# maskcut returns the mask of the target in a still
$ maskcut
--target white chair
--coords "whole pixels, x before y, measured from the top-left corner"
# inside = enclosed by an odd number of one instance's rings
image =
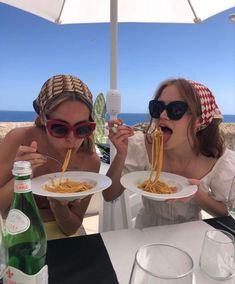
[[[134,228],[135,226],[136,217],[139,211],[142,207],[143,206],[142,201],[141,195],[134,193],[128,190],[125,190],[124,193],[125,204],[126,216],[128,228]]]
[[[139,210],[142,206],[142,200],[140,195],[131,193],[126,189],[121,196],[115,200],[111,202],[105,202],[104,199],[100,200],[99,223],[99,232],[103,232],[124,229],[131,228],[135,228],[135,222],[137,214]]]
[[[111,202],[106,202],[103,198],[101,193],[100,198],[99,221],[99,232],[103,232],[122,229],[130,228],[134,228],[136,216],[139,210],[142,206],[142,200],[140,195],[133,193],[126,189],[121,196],[115,200]],[[109,165],[102,163],[100,173],[106,174]]]

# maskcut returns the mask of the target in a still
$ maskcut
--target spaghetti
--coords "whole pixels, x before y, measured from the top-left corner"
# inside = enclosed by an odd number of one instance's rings
[[[60,177],[60,183],[59,181],[60,185],[62,180],[65,170],[66,171],[71,157],[72,149],[68,149],[67,153],[66,154],[64,162],[62,166],[62,171]]]
[[[85,182],[78,182],[70,180],[68,178],[64,181],[62,181],[64,174],[68,167],[69,162],[71,157],[72,149],[68,149],[67,153],[66,154],[62,168],[61,174],[59,180],[56,181],[55,179],[51,178],[50,177],[51,183],[52,184],[45,184],[44,189],[51,192],[64,193],[69,193],[80,192],[88,190],[92,188],[93,186],[92,184]]]
[[[144,191],[161,194],[171,194],[176,192],[178,188],[171,186],[167,185],[166,183],[159,180],[160,175],[162,167],[163,159],[163,135],[161,130],[160,128],[155,130],[152,134],[153,142],[152,142],[151,163],[151,170],[149,179],[145,181],[141,184],[138,187],[144,190]]]
[[[65,181],[59,182],[57,180],[57,182],[53,179],[51,179],[51,184],[45,184],[44,189],[51,192],[62,193],[70,193],[86,191],[92,188],[93,186],[92,184],[85,182],[78,182],[67,179]]]

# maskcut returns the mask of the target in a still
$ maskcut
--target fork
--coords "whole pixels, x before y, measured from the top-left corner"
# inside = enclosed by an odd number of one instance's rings
[[[61,166],[64,164],[56,158],[46,153],[41,152],[37,151],[36,152],[36,153],[46,156],[46,157],[51,159],[55,161],[56,162]]]
[[[125,126],[135,131],[142,131],[142,132],[144,131],[144,127],[138,126],[131,126],[124,124],[119,125],[115,123],[111,129],[113,133],[117,133],[118,129],[118,126]]]
[[[58,163],[61,167],[62,169],[63,164],[64,163],[60,161],[56,158],[46,153],[41,152],[37,151],[36,152],[36,153],[46,156],[48,158],[53,160]],[[75,170],[75,168],[68,167],[66,171],[70,171]]]

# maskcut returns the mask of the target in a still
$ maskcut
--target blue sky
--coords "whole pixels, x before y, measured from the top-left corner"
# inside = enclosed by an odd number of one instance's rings
[[[198,81],[208,86],[213,92],[223,114],[235,114],[235,24],[228,19],[228,15],[235,12],[233,8],[210,18],[199,24],[119,24],[118,53],[118,88],[122,96],[122,112],[143,113],[147,111],[148,102],[152,97],[155,90],[161,81],[174,77],[182,77]],[[107,93],[109,86],[110,33],[108,24],[57,25],[38,17],[9,6],[0,3],[0,100],[0,110],[33,110],[32,101],[37,96],[44,81],[56,74],[69,74],[76,75],[88,85],[95,98],[100,92]]]

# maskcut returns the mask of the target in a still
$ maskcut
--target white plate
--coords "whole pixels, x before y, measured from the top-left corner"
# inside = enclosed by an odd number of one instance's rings
[[[127,189],[131,191],[142,195],[148,198],[155,200],[163,201],[169,199],[174,199],[187,197],[193,195],[197,190],[197,186],[195,185],[190,185],[187,179],[187,178],[177,175],[169,173],[163,172],[161,172],[160,176],[160,180],[172,186],[176,186],[177,187],[177,191],[176,193],[168,194],[159,194],[155,193],[147,192],[139,188],[138,189],[138,185],[148,179],[150,175],[150,171],[137,171],[135,172],[129,173],[123,176],[122,177],[120,181],[123,186]]]
[[[56,193],[47,191],[43,188],[46,183],[50,183],[50,178],[59,179],[61,172],[53,173],[40,176],[32,179],[32,192],[37,195],[55,198],[59,200],[66,200],[71,201],[80,198],[80,199],[87,196],[101,191],[109,187],[112,182],[110,178],[104,175],[96,173],[91,172],[79,171],[69,171],[64,173],[64,178],[68,178],[75,181],[82,182],[84,181],[95,185],[89,190],[81,192],[69,193]]]

